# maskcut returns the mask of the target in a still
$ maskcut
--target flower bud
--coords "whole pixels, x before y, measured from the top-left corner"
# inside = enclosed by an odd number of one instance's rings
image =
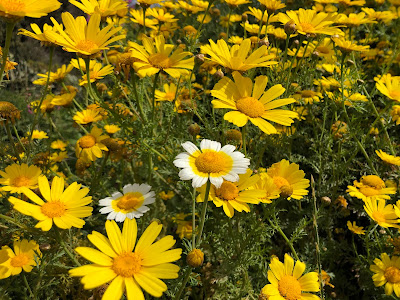
[[[220,70],[217,70],[214,74],[214,75],[217,79],[221,79],[225,76],[223,72],[219,69]]]
[[[284,30],[287,35],[289,35],[294,34],[297,30],[295,22],[292,20],[288,21],[284,26]]]
[[[280,196],[285,199],[290,197],[293,193],[293,187],[287,185],[283,185],[280,189]]]
[[[195,61],[198,63],[204,63],[205,59],[204,58],[204,54],[200,54],[202,53],[195,55]]]
[[[191,267],[199,267],[203,264],[204,260],[204,253],[199,249],[192,249],[194,250],[190,251],[188,255],[186,260],[188,265]]]
[[[244,12],[241,16],[242,18],[242,22],[244,22],[244,23],[248,21],[248,15],[245,13]]]
[[[191,124],[188,128],[188,132],[194,137],[200,133],[200,128],[198,124],[197,123],[193,123],[195,124]]]
[[[268,47],[269,47],[270,44],[268,38],[266,37],[260,40],[259,41],[259,46],[263,46],[264,45]]]

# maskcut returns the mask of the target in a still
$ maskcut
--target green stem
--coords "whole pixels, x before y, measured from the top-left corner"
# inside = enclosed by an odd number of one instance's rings
[[[211,186],[211,183],[209,179],[208,179],[205,192],[204,201],[201,213],[200,220],[199,228],[198,239],[196,244],[196,248],[198,248],[201,244],[202,237],[202,233],[204,228],[205,218],[207,209],[209,194]]]
[[[59,229],[56,227],[55,226],[56,237],[58,241],[62,247],[63,249],[70,258],[77,266],[81,266],[81,265],[74,255],[70,252],[63,240],[60,233]]]
[[[154,129],[154,125],[155,109],[155,92],[157,84],[158,78],[159,80],[160,70],[159,72],[155,74],[154,83],[153,81],[152,96],[152,125]]]
[[[189,267],[184,274],[184,278],[182,282],[181,286],[174,299],[176,300],[180,300],[181,299],[181,295],[183,291],[186,286],[188,280],[192,271],[192,269],[193,268]]]
[[[196,243],[195,227],[195,223],[196,205],[196,188],[193,188],[192,201],[192,248],[195,249]]]
[[[30,295],[30,297],[34,298],[33,297],[33,293],[26,278],[26,276],[24,272],[23,271],[22,278],[23,276],[23,280],[28,291]]]
[[[91,190],[95,187],[97,183],[99,178],[100,178],[110,154],[109,151],[107,151],[102,161],[99,171],[95,173],[91,184],[90,190]]]
[[[247,156],[246,138],[247,130],[247,122],[242,128],[242,143],[243,145],[244,155]]]
[[[14,154],[17,160],[21,163],[21,159],[19,154],[17,150],[10,130],[10,126],[8,121],[6,121],[5,124],[5,126],[8,138],[10,142],[12,149],[13,147]]]
[[[16,23],[14,22],[10,22],[12,23],[6,23],[6,37],[5,46],[3,49],[2,65],[0,71],[0,87],[2,86],[3,78],[4,77],[3,74],[5,70],[7,60],[9,52],[9,50],[11,42],[12,34]]]
[[[226,34],[227,36],[226,38],[228,41],[229,37],[230,25],[230,21],[232,10],[232,9],[233,8],[229,7],[228,24],[227,22],[228,27],[227,25],[227,30]]]
[[[13,218],[10,217],[2,214],[0,214],[0,219],[2,219],[19,227],[20,228],[27,230],[29,230],[29,228],[22,224],[21,224],[13,219]]]
[[[137,90],[136,80],[135,73],[132,69],[131,72],[131,79],[132,89],[133,89],[140,115],[144,122],[145,123],[147,123],[147,119],[145,115],[143,110],[141,98],[139,98]],[[128,101],[130,102],[129,99]]]

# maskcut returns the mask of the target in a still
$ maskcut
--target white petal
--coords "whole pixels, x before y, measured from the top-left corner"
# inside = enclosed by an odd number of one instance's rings
[[[116,215],[115,221],[119,222],[123,222],[125,220],[126,216],[127,215],[121,212],[117,212],[119,213]]]
[[[100,207],[101,206],[110,206],[113,200],[112,198],[108,197],[104,199],[101,199],[99,202]]]
[[[221,150],[222,151],[230,155],[231,154],[236,150],[236,147],[232,145],[226,145],[222,147]]]
[[[184,169],[183,169],[179,172],[179,176],[181,180],[189,180],[195,177],[196,176],[191,169],[187,168]]]
[[[210,177],[210,180],[213,185],[217,188],[218,188],[222,185],[223,181],[223,178],[221,177]]]
[[[199,188],[205,184],[207,182],[208,178],[209,177],[203,177],[197,176],[193,178],[192,185],[195,188]]]
[[[117,214],[117,212],[113,211],[107,216],[108,221],[109,220],[114,220]]]
[[[112,198],[115,199],[117,199],[123,196],[124,195],[119,192],[115,192],[112,194]]]
[[[107,206],[102,208],[98,211],[102,214],[107,214],[111,212],[113,212],[113,208],[111,206]]]
[[[194,144],[188,141],[189,142],[182,143],[181,145],[189,154],[193,154],[195,152],[199,150]]]
[[[137,207],[137,211],[143,214],[150,210],[147,206],[142,206],[138,208]]]

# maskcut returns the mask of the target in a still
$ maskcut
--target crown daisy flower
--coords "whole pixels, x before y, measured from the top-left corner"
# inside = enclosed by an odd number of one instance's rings
[[[267,169],[267,173],[273,180],[276,186],[280,191],[280,195],[290,200],[291,198],[299,200],[304,196],[308,194],[308,190],[306,190],[309,186],[309,180],[304,178],[305,174],[303,170],[299,170],[299,164],[291,163],[287,160],[284,159],[279,162],[274,164],[269,168]]]
[[[100,30],[100,26],[101,18],[100,14],[96,13],[91,16],[89,22],[86,21],[85,17],[80,16],[75,19],[69,12],[64,12],[62,15],[62,20],[65,27],[65,31],[62,27],[53,17],[51,19],[58,32],[54,31],[47,31],[44,33],[46,38],[53,43],[63,47],[63,50],[70,52],[75,52],[78,54],[85,56],[92,56],[103,50],[107,50],[109,49],[108,45],[114,42],[125,38],[125,35],[121,35],[113,36],[123,29],[120,27],[115,27],[111,24],[108,25]]]
[[[396,228],[400,228],[400,225],[396,224],[400,222],[396,213],[394,206],[391,204],[386,205],[386,200],[380,200],[368,198],[365,202],[364,208],[367,213],[372,220],[376,222],[380,226],[386,228],[392,227]]]
[[[295,22],[297,32],[303,35],[315,36],[319,34],[333,35],[337,34],[338,35],[343,36],[344,34],[340,29],[330,26],[336,21],[337,15],[328,14],[323,12],[318,13],[317,11],[313,10],[306,10],[301,8],[296,11],[286,11],[286,14],[280,12],[278,16],[280,22],[285,25],[289,22]]]
[[[105,198],[99,201],[99,205],[104,207],[100,208],[100,213],[104,214],[108,214],[107,219],[110,220],[114,220],[118,222],[123,222],[126,218],[131,219],[135,218],[139,218],[150,209],[146,205],[154,203],[155,199],[155,193],[151,191],[151,186],[144,184],[130,184],[123,187],[123,193],[117,192],[113,193],[111,197]]]
[[[375,257],[374,264],[370,266],[370,270],[375,273],[372,277],[375,287],[384,286],[386,295],[392,295],[393,291],[394,291],[397,297],[400,297],[400,256],[395,256],[389,257],[387,253],[381,253],[380,259]]]
[[[290,126],[294,121],[292,120],[299,115],[295,112],[276,108],[295,102],[295,99],[289,98],[273,100],[283,94],[285,90],[280,84],[276,85],[265,91],[268,80],[268,76],[259,76],[255,79],[254,86],[251,79],[244,77],[238,72],[233,72],[234,81],[227,77],[222,78],[214,87],[210,94],[219,100],[212,100],[213,108],[225,108],[233,110],[224,114],[224,119],[234,124],[239,127],[243,127],[249,121],[258,127],[264,132],[268,134],[272,134],[277,132],[276,128],[267,121],[271,121],[286,126]]]
[[[254,186],[255,189],[263,190],[265,194],[260,198],[260,202],[263,203],[272,203],[272,200],[275,199],[279,198],[281,192],[274,182],[273,178],[268,175],[268,174],[264,172],[259,174],[260,178],[260,179]]]
[[[379,176],[375,175],[367,175],[362,177],[361,177],[360,181],[353,181],[354,186],[348,186],[347,192],[348,192],[350,196],[359,198],[365,201],[368,199],[390,199],[390,194],[396,194],[396,187],[386,187],[385,183]]]
[[[352,232],[359,235],[365,235],[365,230],[362,230],[365,228],[357,226],[355,221],[354,220],[352,224],[349,220],[347,223],[347,225],[348,229]]]
[[[85,13],[89,15],[92,15],[96,13],[100,13],[100,16],[105,20],[106,17],[111,16],[117,14],[118,10],[126,9],[128,7],[128,3],[124,1],[120,0],[80,0],[80,2],[74,0],[70,0],[70,3],[74,5],[80,9]]]
[[[29,241],[24,239],[21,241],[15,241],[13,245],[14,251],[8,246],[3,246],[0,250],[0,279],[8,278],[8,277],[20,274],[22,270],[28,273],[32,271],[33,267],[40,263],[41,253],[39,249],[39,245],[34,241]]]
[[[65,184],[63,177],[54,177],[52,181],[51,188],[48,180],[45,176],[41,176],[38,180],[40,193],[44,200],[32,191],[26,188],[23,189],[24,195],[28,197],[34,204],[12,197],[8,198],[9,202],[13,204],[13,208],[23,214],[31,216],[39,221],[35,227],[40,228],[44,231],[49,231],[54,223],[58,227],[62,229],[68,229],[72,227],[82,228],[85,223],[82,219],[91,215],[93,208],[87,205],[92,202],[92,197],[87,195],[89,191],[88,187],[81,189],[81,185],[75,182],[70,185],[64,190]]]
[[[68,66],[64,64],[59,68],[55,72],[51,72],[46,74],[37,74],[40,78],[34,81],[33,80],[33,84],[45,86],[47,82],[47,78],[49,77],[49,83],[58,82],[63,81],[68,74],[72,71],[73,67],[70,63]]]
[[[176,249],[168,250],[176,243],[172,236],[168,235],[155,242],[162,229],[162,225],[160,225],[156,222],[151,223],[136,244],[137,234],[137,224],[135,219],[126,219],[121,232],[116,222],[108,220],[105,225],[108,238],[98,232],[94,231],[87,236],[92,244],[96,246],[99,250],[87,247],[77,247],[75,251],[94,264],[82,266],[69,271],[70,276],[75,277],[82,277],[81,281],[85,289],[92,289],[110,282],[103,296],[103,299],[120,299],[125,292],[127,300],[144,299],[142,288],[148,293],[155,297],[161,297],[163,293],[167,290],[167,285],[159,279],[173,279],[178,278],[179,267],[171,263],[181,258],[182,249]]]
[[[5,101],[0,101],[0,126],[5,121],[6,123],[10,121],[13,123],[14,123],[16,119],[20,119],[20,115],[21,111],[13,104],[11,102]]]
[[[75,151],[78,158],[82,158],[86,161],[94,161],[98,158],[102,158],[102,151],[108,151],[108,148],[101,142],[110,137],[107,135],[102,135],[102,130],[94,125],[90,133],[80,138],[77,142]]]
[[[364,52],[369,50],[369,45],[363,46],[364,45],[359,45],[350,41],[346,40],[343,38],[332,38],[332,39],[337,47],[341,50],[342,53],[350,53],[354,51],[359,52]]]
[[[251,45],[251,39],[246,39],[239,45],[233,45],[230,49],[224,40],[220,39],[215,43],[209,39],[210,45],[201,46],[201,52],[210,56],[209,60],[218,64],[226,68],[227,70],[244,72],[257,67],[268,67],[278,63],[271,60],[276,56],[266,54],[268,48],[264,45],[260,47],[252,53],[250,55]]]
[[[56,27],[45,24],[43,26],[43,30],[41,30],[39,26],[35,23],[31,23],[30,25],[33,32],[30,31],[22,28],[18,30],[18,35],[24,35],[32,38],[37,40],[41,42],[41,45],[53,45],[53,43],[49,42],[51,41],[46,38],[44,33],[47,31],[57,31]],[[47,79],[47,74],[46,77]]]
[[[284,259],[284,263],[280,262],[277,257],[272,258],[271,262],[269,265],[270,270],[267,272],[268,276],[268,280],[270,283],[263,287],[261,294],[265,295],[267,299],[286,300],[294,300],[321,299],[317,296],[307,292],[317,292],[320,290],[320,286],[318,278],[318,273],[314,272],[310,272],[303,275],[306,267],[305,263],[298,261],[294,262],[293,258],[289,255],[285,254]]]
[[[383,76],[377,77],[374,78],[376,82],[376,87],[382,94],[386,96],[390,99],[395,101],[400,102],[400,76],[393,76],[390,74],[384,74]]]
[[[146,36],[143,36],[143,47],[135,43],[130,43],[131,56],[139,60],[132,64],[139,76],[144,77],[153,75],[161,71],[163,71],[173,77],[178,78],[189,74],[189,70],[192,70],[194,66],[194,56],[187,59],[184,58],[193,54],[190,52],[184,52],[180,47],[173,52],[175,45],[169,44],[165,44],[165,39],[163,35],[160,35],[155,37],[154,41]]]
[[[254,186],[261,178],[257,175],[252,176],[252,172],[249,168],[246,173],[239,175],[239,181],[235,182],[232,182],[224,180],[221,186],[218,189],[214,186],[211,187],[208,200],[214,203],[218,207],[222,206],[226,215],[231,219],[234,215],[234,211],[243,212],[241,211],[250,212],[250,208],[247,203],[258,204],[261,198],[265,197],[265,191],[253,188]],[[197,202],[204,202],[204,198],[206,192],[206,188],[203,184],[199,191],[200,193],[197,198]]]
[[[375,151],[379,158],[383,161],[389,164],[396,165],[396,166],[400,166],[400,157],[391,155],[384,152],[385,151],[379,150],[377,150]]]
[[[192,142],[186,142],[181,145],[187,152],[181,153],[177,155],[173,163],[177,167],[182,169],[179,174],[181,180],[192,180],[192,186],[196,188],[200,188],[209,180],[216,188],[220,188],[223,183],[224,179],[228,181],[235,182],[239,180],[239,174],[245,174],[250,163],[250,160],[241,153],[235,150],[235,147],[231,145],[226,145],[221,148],[221,144],[219,142],[203,139],[200,144],[200,150]]]
[[[33,189],[37,188],[38,180],[39,176],[41,175],[41,171],[39,167],[33,165],[29,166],[26,164],[14,164],[5,168],[4,172],[0,171],[1,178],[0,179],[0,184],[3,185],[3,190],[12,193],[22,193],[24,188]]]
[[[55,0],[0,0],[0,16],[10,20],[17,21],[24,17],[39,18],[45,16],[49,13],[54,11],[60,8],[61,4],[59,1]]]

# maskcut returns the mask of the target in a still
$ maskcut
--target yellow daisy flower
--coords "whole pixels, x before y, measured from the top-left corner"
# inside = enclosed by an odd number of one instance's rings
[[[29,166],[27,164],[17,165],[19,164],[14,164],[5,168],[4,172],[0,171],[1,178],[0,179],[0,184],[3,185],[3,190],[12,193],[22,193],[24,188],[33,189],[37,188],[38,181],[41,171],[38,167],[33,165]]]
[[[21,241],[15,241],[13,245],[14,251],[8,246],[3,246],[0,251],[0,279],[8,278],[8,277],[20,274],[23,270],[28,273],[32,271],[33,267],[40,264],[41,253],[39,249],[39,245],[34,241],[29,241],[24,239]]]
[[[51,143],[51,148],[57,150],[65,151],[67,145],[68,144],[61,140],[56,140]]]
[[[275,11],[283,8],[287,6],[280,0],[258,0],[258,1],[261,5],[267,9],[270,14],[275,12]]]
[[[193,54],[189,52],[183,52],[182,48],[177,48],[173,53],[172,51],[175,47],[175,45],[169,44],[165,44],[165,40],[163,35],[160,35],[155,38],[155,41],[144,35],[142,40],[143,46],[134,43],[130,43],[132,56],[139,60],[132,64],[139,76],[144,77],[153,75],[161,71],[163,71],[175,78],[179,78],[181,76],[185,76],[189,74],[189,70],[192,70],[194,66],[194,57],[191,57],[185,60],[184,58]]]
[[[318,13],[314,10],[306,10],[301,8],[297,11],[286,11],[287,14],[279,13],[278,17],[280,22],[284,25],[292,20],[296,26],[297,32],[303,35],[309,35],[314,36],[319,34],[334,35],[339,35],[343,36],[344,34],[340,29],[335,27],[330,27],[336,20],[336,16],[322,12]]]
[[[81,185],[75,182],[71,184],[64,190],[65,184],[63,177],[54,177],[52,181],[51,188],[47,176],[40,176],[38,180],[40,193],[44,200],[32,191],[26,188],[23,189],[23,194],[36,204],[34,204],[12,197],[8,199],[11,204],[13,204],[13,208],[23,214],[31,216],[39,221],[35,227],[40,228],[44,231],[49,231],[54,223],[58,227],[62,229],[68,229],[72,227],[82,228],[85,223],[82,219],[91,215],[93,208],[87,205],[92,202],[92,197],[87,195],[89,191],[88,187],[81,189]]]
[[[353,182],[354,186],[348,186],[347,192],[348,192],[350,196],[359,198],[365,201],[368,199],[390,199],[390,194],[396,194],[396,188],[390,187],[386,187],[385,183],[379,176],[375,175],[367,175],[360,178],[360,182],[356,181]]]
[[[217,188],[220,188],[224,180],[235,182],[239,180],[239,174],[245,174],[250,163],[249,159],[244,157],[242,153],[235,151],[235,147],[231,145],[226,145],[222,147],[219,142],[203,139],[200,144],[200,150],[192,142],[186,142],[181,145],[188,152],[180,153],[173,162],[175,166],[182,169],[179,174],[180,180],[192,180],[192,186],[198,188],[202,187],[208,180]]]
[[[33,32],[27,30],[22,28],[18,30],[18,35],[24,35],[40,41],[42,46],[43,45],[48,45],[53,44],[46,38],[44,33],[47,31],[57,31],[57,28],[53,26],[46,24],[43,25],[43,32],[37,24],[33,23],[30,24],[30,25]]]
[[[260,47],[252,53],[250,55],[251,45],[251,39],[246,39],[239,45],[234,45],[229,48],[225,41],[220,38],[216,43],[209,39],[210,45],[201,46],[201,52],[210,56],[209,60],[218,64],[230,71],[239,71],[244,72],[257,67],[268,67],[278,63],[272,60],[276,55],[267,55],[267,47],[264,45]]]
[[[107,75],[108,75],[114,72],[113,71],[114,67],[111,65],[107,65],[103,67],[101,63],[96,63],[93,67],[93,69],[90,69],[89,74],[91,83],[95,82],[97,80],[102,79]],[[83,74],[85,75],[82,75],[82,78],[79,83],[80,86],[86,85],[88,81],[87,80],[87,74]]]
[[[70,3],[74,5],[80,9],[85,13],[89,15],[92,15],[96,13],[100,13],[100,16],[105,19],[106,17],[111,16],[117,14],[117,11],[124,9],[128,7],[128,3],[124,1],[120,0],[80,0],[80,2],[74,0],[70,0]]]
[[[222,0],[226,3],[232,8],[236,8],[240,5],[249,3],[252,1],[246,0]]]
[[[46,132],[37,130],[33,130],[32,137],[32,139],[45,139],[49,138]],[[32,134],[29,132],[27,132],[27,136],[29,136]]]
[[[260,178],[260,179],[254,186],[255,189],[263,190],[266,194],[262,197],[260,198],[260,202],[265,203],[272,203],[272,200],[280,197],[280,190],[275,184],[273,178],[270,177],[267,173],[263,172],[259,174]]]
[[[111,281],[103,295],[103,299],[120,299],[125,291],[128,300],[140,299],[144,299],[142,288],[148,293],[155,297],[161,297],[163,293],[167,290],[167,285],[159,279],[173,279],[178,278],[179,267],[170,263],[181,258],[182,249],[176,249],[168,250],[176,243],[172,236],[166,236],[155,242],[163,227],[156,222],[150,223],[136,244],[137,234],[137,224],[135,219],[126,219],[123,226],[122,233],[115,221],[107,221],[105,225],[108,238],[98,232],[94,231],[87,237],[99,250],[87,247],[77,247],[75,251],[94,264],[82,266],[69,271],[70,276],[75,277],[83,277],[81,281],[85,289],[92,289],[105,284]]]
[[[142,27],[144,23],[143,16],[143,10],[138,10],[132,9],[130,11],[130,15],[132,16],[130,19],[132,22],[141,25]],[[145,26],[152,29],[156,30],[158,28],[156,27],[157,23],[156,20],[146,18],[145,21]]]
[[[178,234],[180,239],[186,238],[187,239],[191,239],[193,233],[192,220],[192,215],[190,214],[179,213],[174,217],[172,218],[173,222],[177,224],[176,234]]]
[[[381,93],[389,98],[389,99],[394,100],[400,102],[400,76],[392,76],[392,75],[388,73],[383,75],[379,77],[374,78],[376,82],[376,87]]]
[[[393,291],[394,291],[397,297],[400,297],[400,257],[394,256],[390,258],[387,253],[381,253],[381,259],[375,257],[374,264],[370,266],[370,270],[375,273],[372,277],[375,286],[377,287],[385,285],[385,295],[392,295]]]
[[[268,284],[262,289],[261,293],[267,297],[267,299],[282,300],[296,300],[321,299],[317,296],[307,292],[317,292],[320,290],[320,286],[318,278],[319,277],[317,272],[310,272],[303,275],[306,267],[305,263],[298,261],[294,262],[293,258],[289,255],[285,254],[284,259],[284,263],[280,262],[277,257],[272,258],[271,262],[269,265],[270,270],[267,272],[269,284]]]
[[[55,44],[62,46],[65,51],[72,52],[87,56],[91,56],[103,50],[107,50],[109,49],[108,45],[114,42],[125,38],[124,35],[113,36],[123,28],[119,27],[114,28],[113,25],[108,25],[100,30],[100,23],[101,19],[100,15],[96,13],[91,16],[89,22],[86,21],[85,17],[80,16],[75,19],[73,17],[69,12],[62,13],[62,20],[65,27],[65,31],[61,26],[53,17],[52,22],[59,32],[51,31],[47,31],[44,33],[46,38]]]
[[[146,15],[148,15],[154,17],[156,21],[156,23],[172,23],[177,21],[179,20],[175,18],[175,16],[165,11],[164,9],[155,7],[154,8],[150,8],[146,10]]]
[[[347,225],[348,229],[354,233],[360,235],[365,235],[365,230],[362,230],[365,228],[357,226],[355,221],[354,220],[352,224],[349,220],[347,223]]]
[[[104,128],[106,132],[110,134],[114,134],[122,129],[117,125],[112,124],[110,125],[105,125]]]
[[[279,162],[274,164],[269,168],[267,169],[267,173],[273,180],[276,186],[280,190],[280,194],[282,197],[286,197],[289,201],[291,198],[299,200],[304,196],[308,194],[308,190],[306,190],[309,186],[309,180],[304,178],[305,174],[303,170],[299,170],[299,164],[291,163],[287,160],[284,159]]]
[[[395,165],[400,166],[400,157],[395,156],[388,154],[381,150],[375,150],[376,153],[384,162]]]
[[[386,200],[380,200],[368,198],[365,202],[364,208],[365,210],[372,220],[382,227],[387,228],[392,227],[396,228],[400,228],[400,225],[396,224],[400,222],[396,213],[393,205],[391,204],[386,205]]]
[[[247,203],[258,204],[261,198],[265,197],[265,191],[263,190],[254,188],[254,186],[261,178],[257,175],[252,176],[252,172],[249,168],[246,173],[239,176],[239,181],[235,182],[224,180],[222,184],[219,188],[212,186],[209,195],[209,201],[212,201],[218,207],[222,206],[225,213],[229,218],[233,218],[235,210],[239,212],[245,211],[246,212],[250,212],[250,208]],[[200,193],[197,198],[197,202],[203,202],[206,190],[206,186],[202,186],[199,191]]]
[[[369,50],[369,46],[367,44],[366,46],[358,45],[357,43],[350,41],[346,40],[343,38],[332,38],[332,39],[337,47],[341,50],[342,53],[349,53],[355,51],[360,52],[364,52]]]
[[[320,102],[320,100],[323,96],[322,97],[322,93],[311,90],[303,90],[292,96],[297,100],[301,100],[306,104],[312,104],[315,102]]]
[[[110,137],[107,135],[102,135],[102,131],[99,127],[94,126],[89,134],[82,137],[77,141],[76,148],[76,156],[85,160],[86,161],[94,161],[98,158],[102,158],[102,151],[108,151],[108,148],[101,142],[105,139]]]
[[[50,72],[50,75],[48,73],[44,74],[37,74],[40,78],[34,81],[33,80],[33,84],[40,85],[46,85],[47,81],[47,78],[50,76],[49,81],[49,83],[63,81],[68,74],[72,71],[73,67],[70,63],[68,66],[64,65],[62,65],[62,67],[57,69],[56,72]]]
[[[78,124],[88,124],[102,120],[102,116],[98,110],[84,109],[86,110],[76,112],[76,113],[73,118],[74,121]]]
[[[61,3],[56,0],[0,0],[0,16],[9,19],[14,20],[18,20],[24,17],[39,18],[45,16],[49,13],[54,11],[60,8]]]
[[[395,121],[397,126],[398,125],[400,124],[400,105],[393,105],[391,110],[390,113],[390,114],[394,123]]]
[[[212,100],[213,108],[225,108],[233,110],[224,115],[224,119],[234,124],[239,127],[246,125],[249,120],[267,134],[272,134],[277,132],[276,128],[267,121],[271,121],[285,126],[289,126],[294,122],[293,119],[297,117],[297,113],[289,110],[277,109],[276,108],[295,102],[295,99],[289,98],[273,100],[283,94],[285,90],[280,84],[276,85],[265,91],[268,80],[268,76],[260,76],[255,79],[254,84],[250,78],[243,77],[239,72],[232,73],[234,81],[227,77],[222,78],[214,87],[210,94],[219,100]]]
[[[173,83],[169,83],[171,84],[164,84],[163,87],[164,88],[164,92],[157,90],[155,92],[156,101],[167,101],[171,102],[175,99],[177,90],[177,86]]]
[[[365,12],[362,12],[357,14],[353,13],[348,14],[350,15],[343,14],[339,14],[336,23],[342,25],[344,25],[349,28],[352,27],[357,27],[363,24],[366,24],[377,23],[368,18],[365,18]]]

